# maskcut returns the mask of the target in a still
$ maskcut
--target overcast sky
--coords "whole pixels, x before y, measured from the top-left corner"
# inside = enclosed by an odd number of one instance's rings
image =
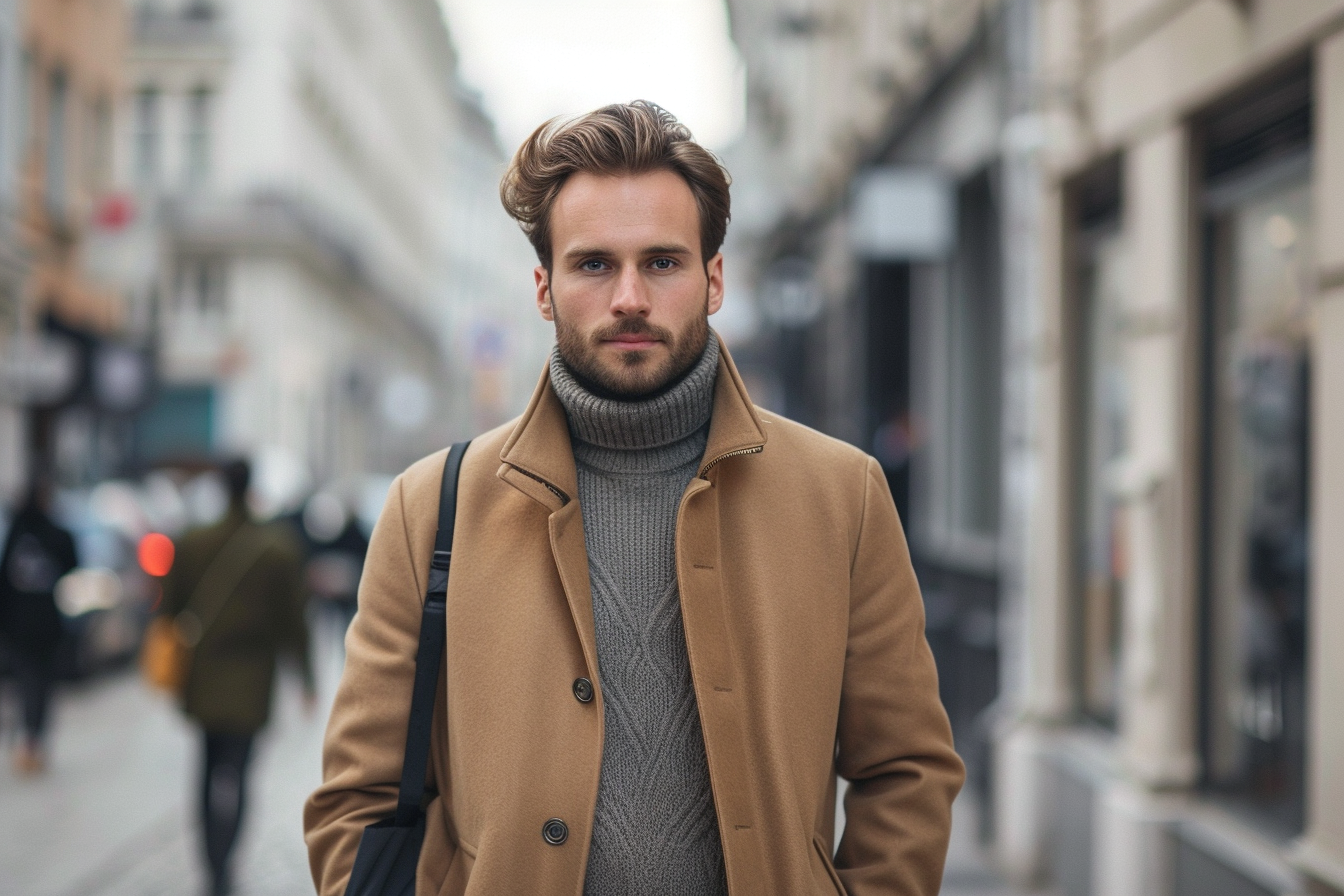
[[[480,92],[496,124],[505,152],[509,154],[539,123],[555,115],[582,113],[608,103],[643,98],[653,100],[671,111],[691,128],[698,140],[714,149],[722,149],[739,133],[744,102],[740,59],[729,37],[724,0],[441,0],[460,56],[462,77]]]

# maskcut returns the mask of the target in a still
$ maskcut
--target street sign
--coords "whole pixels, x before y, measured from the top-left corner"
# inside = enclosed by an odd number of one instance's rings
[[[95,281],[117,289],[136,292],[146,289],[156,281],[160,267],[160,234],[151,216],[137,206],[130,195],[118,193],[103,197],[97,201],[85,242],[84,265],[89,274]]]

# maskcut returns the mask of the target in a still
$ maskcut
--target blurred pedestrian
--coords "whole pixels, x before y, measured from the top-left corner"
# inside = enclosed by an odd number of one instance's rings
[[[13,521],[0,558],[0,636],[11,653],[23,709],[24,737],[15,753],[15,771],[28,776],[44,772],[47,762],[44,741],[53,682],[55,654],[63,633],[63,621],[55,601],[55,583],[78,564],[73,536],[50,516],[52,487],[46,476],[39,473]]]
[[[202,758],[199,796],[202,843],[214,896],[230,892],[230,858],[243,818],[248,768],[256,734],[269,718],[278,655],[287,654],[297,663],[311,705],[314,688],[308,646],[302,552],[291,530],[284,524],[261,525],[251,520],[245,502],[251,471],[244,461],[234,461],[223,469],[231,501],[222,521],[186,534],[179,543],[175,562],[166,580],[161,612],[172,615],[195,644],[181,695],[183,711],[202,729]]]
[[[357,608],[357,591],[368,547],[368,541],[356,516],[335,493],[324,489],[311,496],[300,515],[302,530],[307,537],[310,556],[307,569],[307,583],[311,593],[334,619],[342,640]]]

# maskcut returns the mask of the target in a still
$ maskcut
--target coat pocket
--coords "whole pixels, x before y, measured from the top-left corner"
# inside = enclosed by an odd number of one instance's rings
[[[437,891],[437,896],[460,896],[466,891],[475,860],[477,850],[464,841],[459,841],[456,848],[443,883]]]
[[[828,880],[835,894],[839,896],[847,896],[847,892],[839,877],[825,843],[819,835],[814,835],[813,839],[814,855],[814,876],[819,886],[824,886],[824,882]],[[822,871],[821,875],[816,874],[818,867]]]

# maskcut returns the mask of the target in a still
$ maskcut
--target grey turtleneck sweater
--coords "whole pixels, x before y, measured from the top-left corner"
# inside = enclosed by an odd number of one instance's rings
[[[719,896],[727,892],[721,844],[683,628],[675,563],[675,527],[680,500],[705,452],[719,355],[717,339],[711,334],[704,355],[684,379],[666,393],[642,402],[600,398],[579,385],[556,351],[550,362],[551,384],[567,413],[574,452],[591,587],[604,712],[605,738],[593,834],[584,887],[585,896]]]

